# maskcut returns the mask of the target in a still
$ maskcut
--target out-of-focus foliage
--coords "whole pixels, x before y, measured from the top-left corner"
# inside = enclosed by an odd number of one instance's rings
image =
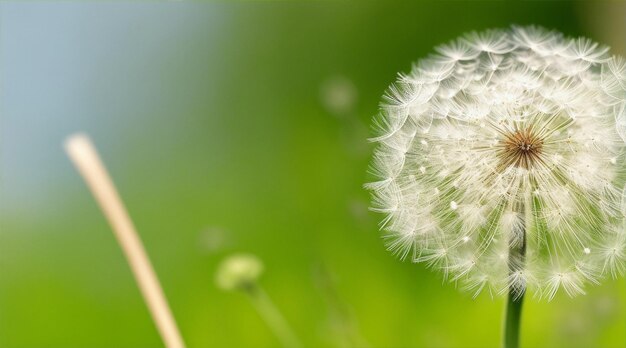
[[[595,36],[577,3],[555,2],[486,3],[482,2],[392,4],[310,3],[109,3],[1,3],[0,13],[0,347],[157,347],[161,342],[112,233],[84,185],[61,150],[64,136],[79,129],[91,134],[121,192],[155,266],[189,347],[275,347],[278,343],[242,294],[219,291],[213,280],[219,260],[235,251],[258,254],[266,268],[260,283],[307,346],[438,347],[498,347],[503,302],[484,295],[473,301],[420,265],[399,262],[385,251],[376,226],[378,218],[367,211],[369,196],[362,188],[372,147],[367,141],[371,116],[376,113],[380,97],[399,71],[409,72],[411,63],[431,52],[433,47],[468,31],[519,24],[537,24],[573,35]],[[552,303],[526,303],[521,343],[530,347],[622,347],[626,341],[626,287],[622,279],[589,289],[589,295],[571,299],[559,294]]]

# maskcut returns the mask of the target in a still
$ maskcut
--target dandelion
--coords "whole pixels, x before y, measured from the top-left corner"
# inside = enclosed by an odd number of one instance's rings
[[[285,348],[300,348],[302,345],[278,309],[258,283],[258,280],[263,272],[264,268],[263,263],[256,256],[248,254],[234,254],[222,261],[215,275],[215,281],[218,287],[226,291],[241,291],[247,296],[262,318],[280,341]]]
[[[534,27],[513,27],[508,29],[469,34],[436,49],[436,53],[418,62],[409,74],[400,76],[385,95],[379,116],[375,118],[377,148],[370,168],[377,181],[365,185],[373,194],[373,210],[385,214],[381,226],[390,249],[402,258],[410,257],[414,262],[424,262],[475,295],[485,290],[492,294],[508,294],[511,302],[521,304],[521,298],[528,290],[538,297],[553,298],[559,290],[571,296],[583,294],[585,284],[595,283],[605,275],[617,276],[624,273],[626,256],[625,190],[626,174],[626,60],[608,55],[608,48],[584,38],[566,38],[558,33]]]
[[[216,284],[222,289],[227,291],[232,290],[245,290],[254,287],[263,270],[263,264],[257,257],[247,254],[236,254],[226,259],[220,264],[215,277]]]

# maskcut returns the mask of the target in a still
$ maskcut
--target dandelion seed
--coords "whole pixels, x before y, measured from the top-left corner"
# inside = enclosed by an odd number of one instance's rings
[[[321,101],[324,107],[331,113],[337,116],[343,117],[351,111],[352,111],[356,103],[357,97],[357,91],[353,82],[346,77],[342,76],[334,76],[325,81],[322,85],[320,91]]]
[[[404,257],[414,255],[413,262],[425,262],[476,294],[484,289],[500,294],[512,291],[519,297],[529,290],[537,296],[551,298],[560,290],[571,296],[584,293],[584,286],[606,275],[618,276],[626,271],[626,65],[623,59],[610,56],[606,48],[586,39],[568,39],[557,33],[534,27],[509,29],[470,34],[436,49],[436,53],[418,62],[410,73],[401,76],[385,95],[380,114],[375,120],[377,146],[371,170],[378,180],[367,186],[373,193],[374,210],[386,214],[382,227],[391,250]]]
[[[456,210],[458,208],[458,204],[454,201],[451,201],[450,203],[450,207],[452,210]]]

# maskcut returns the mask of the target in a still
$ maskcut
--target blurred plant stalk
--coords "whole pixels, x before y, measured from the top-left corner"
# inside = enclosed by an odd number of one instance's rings
[[[184,348],[185,346],[160,284],[140,239],[130,218],[113,183],[89,138],[83,134],[76,134],[69,137],[65,143],[65,150],[79,172],[83,177],[112,228],[115,235],[125,255],[142,294],[164,343],[167,348]]]
[[[347,305],[340,297],[336,287],[336,278],[324,264],[320,264],[315,268],[314,279],[316,285],[327,302],[328,310],[328,324],[331,331],[331,335],[334,339],[335,346],[339,348],[351,348],[353,347],[366,348],[372,347],[361,334],[359,331],[358,325],[354,316],[350,309]]]
[[[258,286],[248,288],[244,291],[261,316],[277,337],[281,342],[285,348],[301,348],[302,345],[283,317],[280,312],[263,289]]]
[[[519,336],[520,332],[522,308],[525,292],[525,286],[514,286],[512,283],[509,287],[504,328],[504,337],[503,348],[519,348]],[[509,271],[512,277],[521,273],[525,267],[526,257],[526,245],[527,241],[525,219],[521,223],[517,228],[513,230],[509,246]],[[523,217],[525,213],[525,208],[523,204],[516,204],[516,211]],[[521,235],[521,242],[517,244],[515,236]]]

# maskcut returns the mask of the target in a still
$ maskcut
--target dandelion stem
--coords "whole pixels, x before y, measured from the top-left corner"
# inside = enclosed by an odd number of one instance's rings
[[[258,285],[254,285],[246,289],[245,293],[246,293],[261,316],[285,348],[301,348],[302,346],[300,342],[284,318],[265,292]]]
[[[519,335],[521,319],[521,314],[524,295],[516,295],[513,291],[509,291],[508,300],[506,311],[505,328],[504,348],[519,348]]]
[[[509,250],[509,258],[508,262],[510,279],[504,328],[504,337],[503,348],[519,348],[519,335],[520,329],[522,308],[525,291],[525,281],[522,276],[525,265],[526,247],[525,207],[524,202],[515,202],[514,209],[517,214],[518,219],[518,223],[514,225],[510,239]]]

